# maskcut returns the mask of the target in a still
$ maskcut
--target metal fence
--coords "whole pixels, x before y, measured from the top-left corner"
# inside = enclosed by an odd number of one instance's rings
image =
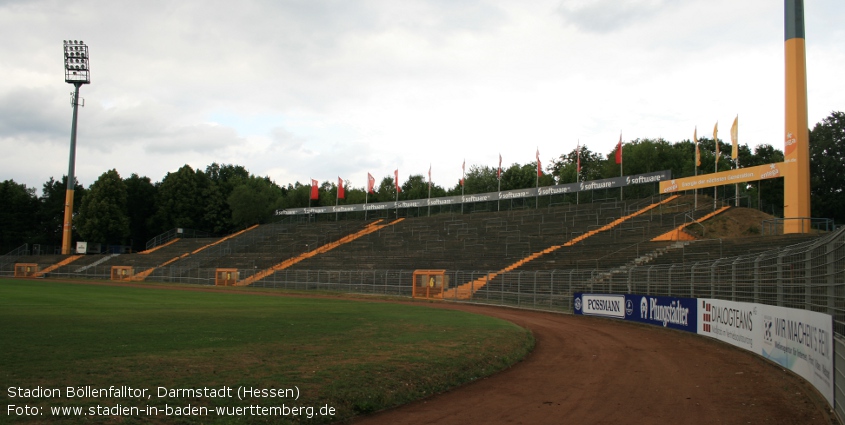
[[[845,299],[845,228],[811,241],[776,250],[711,261],[687,262],[683,264],[621,267],[614,269],[591,269],[549,270],[502,273],[491,279],[489,271],[447,271],[450,288],[467,284],[465,291],[447,291],[453,301],[497,305],[568,313],[572,313],[572,294],[578,292],[633,294],[684,297],[697,297],[766,304],[825,313],[833,317],[835,356],[835,411],[841,423],[845,415]],[[319,290],[352,293],[411,297],[413,270],[281,270],[259,281],[251,286],[300,290]],[[173,266],[156,273],[155,280],[206,285],[214,285],[215,268],[199,268],[184,270]],[[109,279],[110,267],[96,266],[82,270],[54,273],[50,276]],[[244,279],[254,274],[256,270],[242,270],[239,278]]]

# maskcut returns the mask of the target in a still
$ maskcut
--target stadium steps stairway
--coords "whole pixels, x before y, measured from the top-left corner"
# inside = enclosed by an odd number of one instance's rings
[[[117,257],[122,254],[110,254],[105,256],[89,264],[83,265],[75,269],[73,273],[80,273],[84,271],[97,266],[112,259]]]
[[[746,255],[768,252],[774,249],[785,249],[791,246],[814,241],[820,235],[788,234],[789,235],[766,236],[753,236],[731,239],[702,239],[691,241],[680,249],[669,252],[662,256],[653,260],[650,264],[657,265],[686,264],[704,261],[709,261]]]
[[[711,212],[700,218],[689,222],[687,222],[676,228],[652,239],[652,241],[674,241],[685,240],[687,241],[696,239],[695,237],[683,230],[689,226],[696,223],[700,224],[705,221],[729,209],[731,206],[725,206],[723,207]]]
[[[146,250],[140,252],[137,254],[145,255],[150,254],[161,249],[174,244],[178,242],[182,238],[175,238],[165,243]]]
[[[599,228],[584,233],[571,239],[562,245],[554,245],[541,251],[532,254],[496,272],[484,275],[472,281],[444,291],[439,297],[446,299],[469,299],[473,294],[499,275],[505,273],[512,271],[542,256],[555,251],[561,248],[571,246],[602,232],[609,230],[628,220],[643,214],[651,210],[674,200],[679,196],[674,195],[656,203],[650,204],[643,208],[632,213],[619,218]]]
[[[627,272],[630,268],[645,265],[666,254],[671,251],[682,249],[691,243],[689,240],[676,240],[670,245],[662,247],[638,257],[623,265],[612,269],[606,272],[600,273],[591,278],[587,283],[591,285],[604,283],[618,274]],[[680,230],[680,228],[675,230]]]
[[[61,261],[35,273],[32,277],[42,277],[46,274],[51,272],[63,266],[68,265],[81,258],[85,255],[73,255],[66,258]]]
[[[128,280],[135,281],[142,281],[144,280],[157,269],[164,267],[195,254],[233,238],[258,227],[258,225],[253,226],[222,238],[211,243],[207,243],[195,249],[172,258],[156,266],[149,268],[148,269],[135,274]],[[148,254],[160,247],[156,247],[146,253]],[[160,246],[161,248],[170,244],[169,241],[168,243]]]
[[[303,263],[292,266],[292,270],[359,270],[430,269],[465,270],[498,270],[531,254],[541,247],[547,247],[581,235],[589,228],[599,228],[623,215],[626,204],[620,201],[604,203],[554,206],[537,210],[514,210],[506,212],[477,212],[470,214],[448,214],[426,217],[410,218],[386,231],[370,235]]]
[[[340,246],[351,242],[359,238],[404,221],[404,218],[400,218],[388,223],[384,223],[381,219],[369,224],[363,229],[359,231],[341,238],[335,241],[323,245],[315,249],[301,254],[295,257],[290,258],[268,269],[263,270],[251,276],[236,283],[236,286],[247,286],[271,275],[276,272],[287,268],[302,261],[332,250]]]

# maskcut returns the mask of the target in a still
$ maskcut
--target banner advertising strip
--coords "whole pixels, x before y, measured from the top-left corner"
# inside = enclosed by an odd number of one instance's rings
[[[672,297],[628,294],[623,295],[575,293],[573,301],[575,314],[591,315],[616,318],[696,333],[698,328],[697,299]]]
[[[659,185],[661,195],[681,191],[699,189],[730,184],[784,177],[787,168],[785,163],[781,162],[726,171],[683,178],[661,181]]]
[[[813,385],[826,399],[833,406],[833,324],[831,315],[806,310],[786,308],[754,303],[733,302],[715,299],[699,299],[699,334],[708,336],[755,353],[784,367],[801,376]]]
[[[654,172],[630,176],[624,176],[586,182],[573,183],[535,188],[519,189],[506,191],[425,199],[333,206],[306,208],[292,208],[281,210],[276,210],[275,215],[319,214],[326,213],[355,212],[385,210],[397,208],[412,208],[432,206],[457,205],[465,203],[483,202],[527,198],[541,196],[573,193],[601,189],[610,189],[642,184],[662,182],[671,179],[671,170]]]
[[[778,364],[799,375],[813,385],[825,398],[832,407],[834,402],[833,351],[833,321],[830,315],[812,311],[759,304],[700,298],[683,298],[627,294],[595,294],[573,293],[573,309],[575,314],[606,317],[639,322],[695,333],[713,338],[752,352]]]

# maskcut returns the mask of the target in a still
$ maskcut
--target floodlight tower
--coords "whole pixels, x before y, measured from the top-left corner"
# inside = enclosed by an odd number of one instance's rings
[[[71,255],[72,223],[72,218],[74,198],[75,174],[75,157],[77,124],[78,108],[80,104],[79,92],[81,85],[90,83],[90,74],[88,46],[82,40],[64,40],[65,82],[74,85],[74,91],[71,98],[73,113],[70,144],[69,167],[67,178],[66,200],[64,213],[62,245],[62,255]]]

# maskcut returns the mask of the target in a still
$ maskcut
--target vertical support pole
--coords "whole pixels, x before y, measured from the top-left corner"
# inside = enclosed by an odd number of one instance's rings
[[[785,145],[784,154],[786,166],[784,177],[784,218],[789,219],[784,224],[784,233],[805,233],[810,229],[805,223],[811,216],[809,158],[809,140],[805,37],[804,18],[804,0],[785,0]]]
[[[784,305],[783,268],[783,255],[782,253],[777,256],[776,277],[776,305],[783,307]]]
[[[74,83],[74,92],[72,100],[73,104],[73,109],[69,161],[69,168],[67,177],[66,196],[63,222],[62,241],[62,255],[68,255],[72,254],[72,250],[71,246],[72,240],[72,220],[74,199],[75,183],[75,165],[76,143],[77,126],[79,99],[79,91],[82,83]]]

